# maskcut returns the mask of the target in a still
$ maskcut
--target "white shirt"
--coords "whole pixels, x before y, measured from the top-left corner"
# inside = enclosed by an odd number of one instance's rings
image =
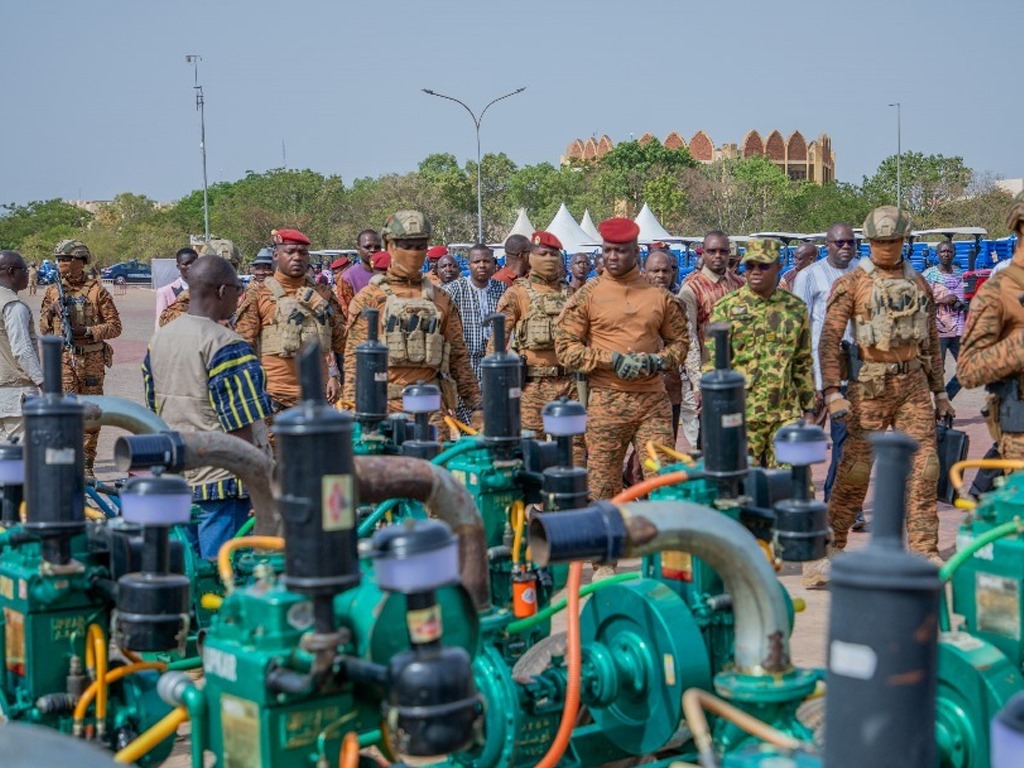
[[[11,301],[3,310],[3,321],[13,356],[26,375],[40,387],[43,382],[43,374],[37,350],[28,331],[33,322],[31,310],[25,303]],[[38,387],[9,387],[0,389],[0,417],[18,416],[22,415],[22,403],[24,396],[38,395]]]
[[[807,304],[811,323],[812,333],[813,370],[816,390],[821,390],[822,382],[818,348],[825,317],[827,304],[833,285],[838,278],[857,267],[860,260],[852,259],[846,269],[835,268],[826,258],[818,261],[798,273],[793,288],[793,293]],[[849,323],[842,339],[852,342],[853,338]]]

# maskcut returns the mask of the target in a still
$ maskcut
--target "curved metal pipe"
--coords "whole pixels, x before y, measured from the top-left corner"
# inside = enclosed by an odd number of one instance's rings
[[[461,579],[479,612],[490,609],[490,596],[486,538],[482,519],[469,492],[445,469],[422,459],[407,457],[356,456],[355,463],[360,502],[377,503],[393,498],[406,498],[422,502],[430,515],[448,524],[459,539]]]
[[[156,414],[138,403],[123,398],[98,395],[82,395],[77,398],[86,405],[85,417],[87,426],[115,426],[126,430],[134,434],[147,434],[171,430],[169,426]]]

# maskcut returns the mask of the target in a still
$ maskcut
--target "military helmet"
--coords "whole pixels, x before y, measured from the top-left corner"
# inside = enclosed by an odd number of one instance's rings
[[[66,239],[61,241],[53,248],[53,257],[69,256],[85,257],[86,263],[90,260],[91,254],[87,246],[84,242],[74,239]]]
[[[423,212],[415,210],[399,210],[387,218],[381,232],[382,238],[386,241],[398,239],[430,239],[432,232],[432,225],[428,217]]]
[[[866,239],[879,241],[896,240],[906,238],[911,234],[912,226],[911,218],[907,212],[894,206],[883,206],[870,211],[863,225],[863,234]]]
[[[1017,233],[1018,229],[1024,224],[1024,190],[1015,196],[1012,202],[1007,221],[1007,227],[1011,233]]]

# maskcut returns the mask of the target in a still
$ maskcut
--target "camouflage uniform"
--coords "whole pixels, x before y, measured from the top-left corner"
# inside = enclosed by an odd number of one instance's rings
[[[185,289],[176,297],[174,301],[165,308],[161,313],[158,319],[158,327],[163,327],[179,317],[187,313],[190,305],[190,298],[188,289]]]
[[[113,350],[106,340],[117,338],[123,330],[118,311],[112,297],[100,281],[82,274],[77,280],[69,276],[59,275],[73,326],[86,326],[85,335],[72,337],[73,350],[64,349],[62,363],[62,382],[64,392],[87,395],[102,395],[106,369],[113,364]],[[63,336],[64,326],[57,284],[49,285],[42,300],[40,315],[40,334]],[[87,474],[92,474],[96,456],[100,427],[86,427],[84,445],[84,461]],[[54,256],[90,256],[87,246],[78,241],[70,240],[59,243],[54,252]]]
[[[620,278],[607,273],[589,281],[571,296],[557,323],[555,345],[558,360],[565,367],[588,375],[590,393],[586,439],[591,498],[608,499],[622,491],[622,464],[630,443],[642,453],[648,441],[665,445],[672,444],[671,406],[660,371],[632,380],[619,379],[613,368],[613,353],[643,353],[660,355],[665,368],[680,366],[691,344],[683,311],[674,297],[662,288],[651,285],[635,267]]]
[[[711,321],[731,323],[732,367],[745,375],[747,382],[746,407],[749,451],[755,463],[769,468],[778,466],[774,455],[773,438],[779,428],[800,418],[803,414],[814,410],[813,362],[809,319],[805,302],[785,290],[778,289],[767,299],[760,297],[746,285],[718,301],[712,313]],[[707,341],[709,354],[714,357],[714,339]]]
[[[846,375],[846,361],[840,343],[848,323],[852,321],[853,333],[863,364],[856,378],[849,381],[849,432],[828,507],[835,548],[844,549],[850,529],[866,495],[872,461],[867,435],[890,428],[905,432],[921,445],[913,460],[906,501],[908,542],[912,551],[937,558],[938,529],[937,488],[939,465],[936,452],[934,392],[939,402],[945,395],[933,297],[927,282],[898,256],[904,237],[910,230],[910,220],[891,206],[873,210],[865,224],[865,234],[871,242],[872,258],[838,279],[831,290],[819,344],[823,390],[838,390]],[[916,306],[916,311],[899,315],[895,310]]]
[[[1024,290],[1024,240],[1020,232],[1024,218],[1024,192],[1016,197],[1008,218],[1008,229],[1018,235],[1016,250],[1009,266],[995,273],[980,289],[971,302],[957,366],[957,377],[964,387],[971,388],[1003,381],[1017,380],[1020,394],[1024,395],[1024,350],[1024,308],[1019,299]],[[998,422],[1000,394],[990,393],[987,408],[989,429],[997,443],[1001,458],[1024,460],[1024,433],[1003,431]]]

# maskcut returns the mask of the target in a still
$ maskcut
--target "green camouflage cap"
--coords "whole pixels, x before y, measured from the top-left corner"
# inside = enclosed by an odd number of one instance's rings
[[[778,241],[770,239],[760,239],[748,241],[745,246],[745,251],[740,262],[752,262],[770,264],[779,261],[781,254],[781,246]]]
[[[388,217],[382,229],[381,235],[384,240],[405,239],[430,239],[432,232],[432,225],[428,217],[420,211],[414,210],[399,210]]]
[[[87,245],[81,241],[73,239],[66,239],[59,242],[53,249],[53,256],[81,256],[92,257]]]
[[[905,238],[911,234],[912,226],[912,221],[908,213],[894,206],[883,206],[870,211],[863,225],[863,234],[866,239],[880,241],[897,240]]]
[[[1011,205],[1007,220],[1007,227],[1011,233],[1015,233],[1024,221],[1024,190],[1015,196]]]

